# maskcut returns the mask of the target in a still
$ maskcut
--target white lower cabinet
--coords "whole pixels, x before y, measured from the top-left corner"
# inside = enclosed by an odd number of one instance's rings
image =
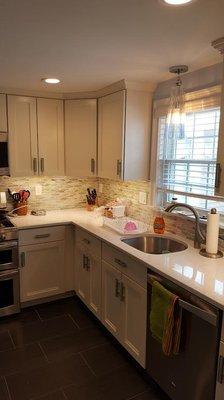
[[[80,244],[76,245],[75,258],[75,283],[76,293],[97,317],[100,318],[101,316],[101,259],[95,255],[89,252],[87,248],[83,245]]]
[[[145,368],[146,342],[146,319],[147,297],[147,293],[145,289],[121,272],[107,262],[103,261],[102,264],[102,322],[107,328],[139,363],[141,365]]]
[[[122,312],[123,330],[122,337],[123,335],[123,345],[128,351],[143,367],[145,366],[146,344],[146,324],[147,302],[147,293],[145,289],[131,279],[124,275],[122,275],[122,292],[123,292],[121,296],[123,308]]]
[[[55,295],[64,292],[64,241],[56,241],[54,242],[48,242],[44,243],[20,246],[20,268],[21,266],[20,275],[21,297],[21,302],[25,302]]]
[[[102,263],[102,322],[110,332],[120,340],[121,340],[121,331],[122,315],[122,311],[120,297],[120,286],[122,274],[115,268],[106,262],[104,260]]]

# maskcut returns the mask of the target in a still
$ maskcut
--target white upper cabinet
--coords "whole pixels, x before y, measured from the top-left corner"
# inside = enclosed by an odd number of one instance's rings
[[[64,175],[64,143],[63,120],[63,100],[38,98],[37,101],[37,116],[38,130],[39,152],[39,173],[42,175],[55,176],[60,175]]]
[[[123,90],[113,94],[105,96],[99,99],[98,129],[98,175],[103,178],[119,179],[123,176],[122,166],[124,139],[124,128],[125,106],[125,90]]]
[[[37,135],[36,106],[36,99],[32,97],[8,96],[8,107],[9,129],[9,156],[10,174],[15,177],[18,176],[32,176],[38,174],[38,158]]]
[[[74,177],[83,177],[96,176],[97,168],[97,99],[84,99],[80,100],[65,100],[65,144],[66,166],[66,175]]]
[[[9,155],[10,175],[15,177],[18,176],[28,176],[41,175],[56,176],[64,174],[64,145],[63,122],[63,101],[52,99],[36,99],[33,97],[28,97],[9,95],[8,100],[9,136]]]
[[[0,133],[6,133],[8,131],[7,114],[6,97],[6,95],[4,94],[0,94]]]
[[[99,171],[98,175],[103,178],[120,179],[122,180],[149,179],[149,169],[151,110],[152,94],[145,91],[127,89],[119,91],[113,94],[105,96],[99,99],[98,118],[99,129],[98,134],[98,155]]]

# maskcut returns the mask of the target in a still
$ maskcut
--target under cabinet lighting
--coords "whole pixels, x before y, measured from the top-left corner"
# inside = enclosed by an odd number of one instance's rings
[[[193,1],[194,0],[162,0],[166,3],[172,5],[181,5],[189,3]]]
[[[60,80],[57,78],[42,78],[42,82],[43,81],[46,83],[51,84],[55,84],[60,83]]]

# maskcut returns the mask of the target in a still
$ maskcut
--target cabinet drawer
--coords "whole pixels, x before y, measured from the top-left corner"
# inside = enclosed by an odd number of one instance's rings
[[[79,228],[77,228],[76,231],[76,242],[80,244],[85,246],[88,250],[95,254],[95,256],[100,257],[101,257],[101,241],[92,235],[85,231]]]
[[[65,227],[63,226],[57,226],[55,227],[44,227],[19,231],[19,246],[24,245],[42,243],[54,241],[64,240],[65,236]]]
[[[131,278],[142,286],[146,288],[147,286],[147,269],[144,265],[137,261],[136,261],[124,253],[120,251],[113,247],[103,243],[102,248],[102,258],[106,261]]]

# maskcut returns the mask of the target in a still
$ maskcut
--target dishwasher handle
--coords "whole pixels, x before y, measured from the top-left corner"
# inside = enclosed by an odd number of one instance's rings
[[[203,310],[203,309],[187,302],[181,299],[179,299],[179,305],[181,308],[186,310],[195,315],[199,318],[204,320],[214,326],[218,325],[217,324],[217,315],[210,311]]]
[[[216,326],[217,325],[218,317],[216,314],[211,311],[205,310],[202,308],[194,305],[179,298],[178,302],[180,307],[193,314],[199,318],[204,320],[214,326]],[[151,286],[155,280],[159,281],[162,285],[162,283],[156,276],[149,274],[148,275],[148,282]]]

